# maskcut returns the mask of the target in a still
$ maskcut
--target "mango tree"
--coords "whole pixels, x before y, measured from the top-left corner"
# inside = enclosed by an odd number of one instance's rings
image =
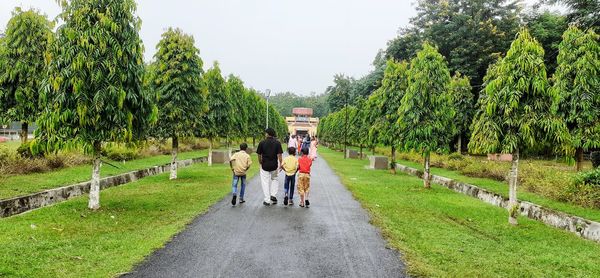
[[[28,131],[29,124],[35,121],[43,108],[39,101],[41,83],[46,77],[46,69],[49,58],[47,52],[49,45],[53,40],[52,24],[46,17],[33,10],[24,11],[16,7],[6,27],[6,35],[3,39],[4,50],[1,57],[0,74],[0,122],[21,121],[21,130],[20,134],[21,144],[27,143]]]
[[[206,111],[205,92],[202,78],[203,72],[202,67],[203,63],[199,55],[199,51],[196,47],[192,36],[184,34],[182,30],[169,28],[166,32],[162,34],[162,38],[158,44],[153,69],[152,87],[158,100],[158,121],[153,135],[162,138],[172,138],[172,157],[170,175],[170,179],[177,179],[177,159],[179,138],[187,136],[193,136],[194,127],[198,118]]]
[[[468,128],[472,121],[473,109],[474,111],[472,88],[468,77],[464,76],[457,72],[451,79],[449,87],[449,91],[451,95],[452,103],[455,113],[454,121],[458,138],[457,151],[461,154],[462,148],[463,134],[467,133]]]
[[[582,169],[584,151],[600,147],[600,49],[599,36],[592,30],[584,32],[575,27],[570,27],[563,35],[563,40],[559,47],[559,52],[557,60],[558,66],[553,78],[554,82],[553,91],[560,96],[559,113],[565,121],[572,138],[571,147],[575,148],[576,164],[577,172]]]
[[[540,44],[531,36],[527,29],[522,28],[506,55],[498,64],[491,67],[487,72],[495,78],[487,78],[487,85],[482,93],[480,104],[481,111],[473,122],[473,131],[469,145],[470,150],[477,153],[490,153],[499,152],[512,154],[512,164],[509,182],[509,202],[507,208],[509,212],[509,224],[517,225],[518,203],[517,199],[518,167],[520,151],[535,144],[541,140],[550,139],[558,142],[568,139],[568,134],[561,119],[555,115],[557,95],[548,89],[548,85],[544,63],[544,51]]]
[[[93,167],[89,203],[89,208],[94,210],[100,207],[100,186],[101,150],[103,142],[132,142],[143,138],[147,129],[156,118],[157,111],[152,97],[142,89],[142,81],[144,70],[142,41],[139,36],[140,20],[135,14],[137,4],[132,0],[99,0],[95,1],[79,0],[61,1],[62,11],[58,18],[65,23],[58,27],[56,41],[50,47],[51,58],[48,68],[48,77],[42,85],[43,90],[41,96],[46,109],[37,122],[39,127],[36,133],[36,141],[33,145],[34,151],[47,151],[55,149],[80,147],[93,156]]]
[[[450,74],[443,56],[430,44],[425,43],[422,49],[412,61],[408,73],[408,88],[402,99],[399,111],[399,123],[405,150],[416,150],[424,156],[424,188],[430,188],[430,152],[435,151],[447,151],[451,137],[454,133],[453,119],[455,112],[452,106],[452,102],[449,92]]]

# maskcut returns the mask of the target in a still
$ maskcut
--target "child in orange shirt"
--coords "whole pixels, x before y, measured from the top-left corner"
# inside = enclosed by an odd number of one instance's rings
[[[310,204],[308,198],[310,187],[310,173],[313,160],[308,156],[309,152],[308,148],[303,148],[301,152],[302,152],[302,156],[298,160],[299,169],[298,180],[298,185],[297,190],[300,195],[300,207],[304,207],[308,208]]]

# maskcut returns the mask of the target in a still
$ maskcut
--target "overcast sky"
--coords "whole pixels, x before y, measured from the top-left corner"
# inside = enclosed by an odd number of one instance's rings
[[[232,73],[241,77],[248,86],[263,91],[268,88],[275,92],[290,91],[305,95],[311,92],[322,93],[332,82],[334,73],[343,73],[357,78],[365,74],[371,69],[371,63],[378,50],[385,47],[387,41],[396,36],[399,27],[408,25],[409,18],[416,14],[412,0],[301,0],[211,0],[192,1],[178,0],[138,0],[138,16],[143,20],[141,34],[146,50],[145,56],[147,61],[151,60],[162,32],[169,27],[177,27],[194,36],[206,69],[211,66],[213,61],[218,60],[224,74]],[[59,13],[59,7],[54,0],[0,0],[0,29],[4,29],[15,6],[40,9],[52,19]]]

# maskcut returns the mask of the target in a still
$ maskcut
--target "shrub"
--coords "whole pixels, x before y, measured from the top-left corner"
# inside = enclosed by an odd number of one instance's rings
[[[123,145],[117,144],[107,144],[102,151],[102,155],[106,157],[111,160],[118,161],[127,161],[139,158],[140,157],[140,153],[136,147],[128,147]]]
[[[586,172],[578,174],[575,179],[575,182],[571,183],[571,185],[568,190],[569,197],[571,202],[577,203],[587,207],[600,208],[600,167],[591,171]]]
[[[591,158],[592,164],[594,168],[599,168],[600,166],[600,151],[596,151],[591,153]]]
[[[453,160],[464,160],[464,156],[462,154],[458,153],[453,153],[449,155],[448,154],[448,159]]]
[[[43,157],[43,154],[42,153],[35,155],[31,152],[30,143],[28,142],[29,143],[22,144],[17,148],[17,152],[21,158],[29,158],[29,159],[37,157],[37,158],[42,157]]]

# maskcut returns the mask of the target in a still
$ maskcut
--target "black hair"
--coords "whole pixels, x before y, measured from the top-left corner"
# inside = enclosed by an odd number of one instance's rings
[[[240,150],[244,150],[243,151],[247,150],[248,146],[246,143],[241,143],[240,146]]]
[[[288,153],[291,155],[295,155],[296,153],[296,148],[294,147],[289,147],[288,149]]]
[[[276,137],[276,133],[274,129],[272,128],[267,128],[265,131],[265,133],[272,137]]]
[[[303,155],[308,155],[309,151],[309,149],[308,148],[304,148],[301,150]]]

